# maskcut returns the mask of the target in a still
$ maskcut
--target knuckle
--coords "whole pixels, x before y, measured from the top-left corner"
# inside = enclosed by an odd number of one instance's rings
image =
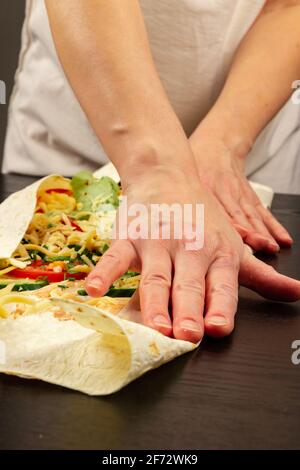
[[[252,222],[257,223],[255,222],[261,221],[261,219],[256,213],[252,213],[247,216],[250,222]]]
[[[233,284],[229,282],[224,282],[212,286],[210,290],[210,295],[214,295],[216,294],[220,296],[224,296],[232,298],[233,300],[237,302],[238,298],[238,296],[237,287]]]
[[[243,210],[246,216],[249,218],[254,217],[252,216],[256,213],[255,212],[252,205],[248,204],[244,204],[243,206]]]
[[[214,267],[238,270],[239,266],[239,258],[238,253],[231,247],[226,250],[226,252],[219,254],[214,264]]]
[[[242,216],[242,210],[238,208],[237,208],[232,211],[232,215],[235,217],[239,217]]]
[[[186,263],[188,264],[186,265],[197,265],[202,262],[205,262],[206,254],[206,253],[205,249],[187,250],[183,247],[182,250],[184,252],[185,256],[183,261],[181,262]]]
[[[142,277],[141,282],[141,286],[142,288],[147,287],[154,284],[159,284],[167,287],[170,288],[171,284],[170,276],[167,273],[155,271],[154,272],[150,272],[145,274]]]
[[[199,280],[192,278],[188,278],[184,279],[181,279],[177,281],[173,284],[173,292],[180,294],[183,293],[188,292],[186,293],[194,294],[201,299],[205,299],[205,288],[203,283]]]
[[[97,267],[99,274],[101,271],[102,275],[101,276],[104,282],[106,283],[105,277],[104,273],[105,273],[109,276],[112,272],[114,274],[113,275],[118,277],[122,275],[126,269],[126,267],[122,261],[122,260],[118,252],[111,250],[113,251],[107,251],[101,258]],[[99,275],[96,276],[100,277]]]
[[[205,247],[204,254],[206,254],[208,259],[210,259],[220,248],[223,245],[224,237],[221,231],[216,230],[215,232],[211,234],[207,233],[205,239]]]
[[[263,215],[263,219],[268,223],[272,224],[273,226],[276,225],[278,227],[282,227],[283,230],[283,228],[282,226],[269,210],[266,210]]]
[[[272,222],[274,218],[272,214],[267,210],[263,212],[263,219],[267,222]]]
[[[103,255],[102,260],[114,266],[116,265],[116,266],[120,264],[121,260],[119,255],[116,251],[110,250],[112,251],[108,251]]]

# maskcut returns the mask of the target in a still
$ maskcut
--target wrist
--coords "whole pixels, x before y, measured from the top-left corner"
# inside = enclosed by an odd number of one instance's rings
[[[202,142],[213,142],[215,147],[218,147],[230,157],[238,160],[243,163],[253,144],[253,139],[249,130],[244,122],[241,122],[229,112],[218,112],[211,110],[191,136],[190,139],[190,144],[195,155],[197,154],[202,146]],[[206,156],[209,160],[209,155]]]
[[[175,184],[187,178],[195,179],[196,166],[193,154],[186,138],[182,139],[175,139],[173,135],[173,142],[159,136],[150,138],[134,139],[133,143],[126,148],[121,148],[123,157],[112,159],[120,175],[122,186],[125,191],[127,187],[138,184],[150,179],[163,183],[166,178],[172,178]]]

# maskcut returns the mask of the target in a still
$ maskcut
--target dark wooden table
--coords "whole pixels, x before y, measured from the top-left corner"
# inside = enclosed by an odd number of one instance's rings
[[[185,449],[262,449],[300,449],[300,367],[291,363],[291,344],[296,339],[300,339],[300,303],[290,304],[268,302],[242,287],[235,331],[229,338],[218,341],[205,339],[198,350],[147,374],[118,393],[106,398],[89,397],[82,394],[38,381],[26,380],[0,375],[0,449],[8,449]],[[296,240],[292,250],[282,250],[279,256],[268,259],[278,270],[288,275],[300,278],[300,196],[276,196],[274,204],[274,212]],[[0,177],[1,199],[33,180],[17,176]]]

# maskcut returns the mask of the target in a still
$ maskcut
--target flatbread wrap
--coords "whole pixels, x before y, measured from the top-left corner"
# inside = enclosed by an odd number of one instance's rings
[[[169,338],[141,324],[139,312],[126,306],[139,284],[139,274],[129,271],[114,283],[103,298],[90,298],[84,288],[84,279],[109,246],[109,237],[121,191],[119,185],[108,176],[98,178],[87,172],[80,172],[70,180],[56,174],[46,177],[7,198],[0,206],[0,372],[42,380],[93,395],[106,395],[118,390],[147,371],[195,348],[195,344]]]

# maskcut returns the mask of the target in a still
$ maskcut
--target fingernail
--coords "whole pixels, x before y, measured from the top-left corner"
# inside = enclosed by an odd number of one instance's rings
[[[280,246],[276,243],[272,242],[269,242],[269,246],[273,249],[277,251],[281,250],[280,249]]]
[[[198,324],[192,320],[183,320],[179,325],[180,328],[186,330],[190,331],[197,332],[197,333],[202,331],[202,330]]]
[[[169,327],[171,326],[170,323],[166,317],[162,315],[157,315],[157,316],[153,318],[153,322],[156,326],[166,328],[164,327]]]
[[[91,287],[100,291],[103,286],[102,280],[101,279],[97,277],[94,277],[90,279],[87,279],[86,283],[88,287]]]
[[[220,326],[224,326],[228,324],[227,319],[226,321],[225,317],[219,316],[212,316],[207,319],[207,323],[214,325]]]

